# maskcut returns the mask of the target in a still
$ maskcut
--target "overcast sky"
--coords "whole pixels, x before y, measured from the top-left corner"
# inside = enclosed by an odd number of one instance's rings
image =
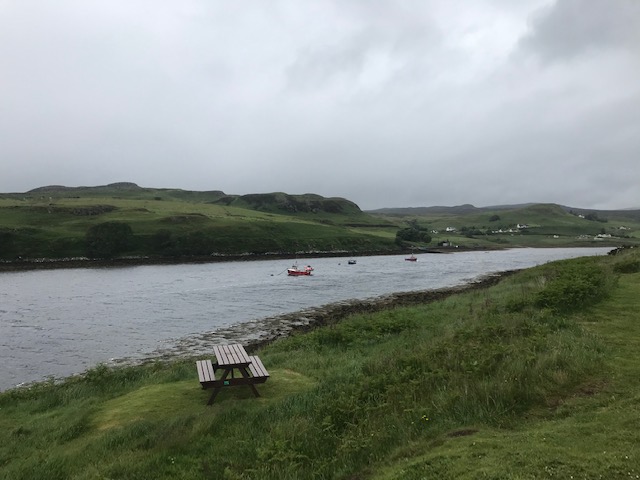
[[[24,192],[44,185],[87,186],[129,181],[144,187],[219,190],[232,194],[275,192],[308,193],[349,198],[363,208],[473,204],[477,206],[547,201],[575,207],[606,209],[640,207],[640,0],[225,0],[0,0],[0,192]]]

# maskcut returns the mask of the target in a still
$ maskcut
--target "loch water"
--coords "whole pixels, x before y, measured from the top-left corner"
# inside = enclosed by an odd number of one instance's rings
[[[195,264],[0,272],[0,391],[27,383],[77,374],[99,364],[131,363],[150,358],[199,353],[208,346],[194,340],[206,332],[217,334],[218,341],[242,341],[244,335],[249,339],[248,324],[254,327],[263,319],[350,299],[369,299],[397,292],[419,291],[462,285],[490,273],[525,268],[561,259],[606,254],[611,248],[529,248],[496,251],[462,252],[447,254],[418,254],[418,262],[407,262],[402,255],[355,257],[358,263],[350,265],[347,257],[297,259],[298,265],[313,265],[313,276],[288,277],[285,270],[291,266],[292,260],[273,260],[222,262]]]

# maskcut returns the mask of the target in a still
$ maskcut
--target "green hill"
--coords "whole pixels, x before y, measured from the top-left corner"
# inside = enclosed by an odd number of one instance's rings
[[[465,205],[454,207],[431,207],[388,209],[368,211],[372,215],[392,221],[416,224],[431,231],[433,239],[432,244],[450,244],[454,247],[474,247],[478,248],[496,246],[524,247],[529,246],[560,246],[611,245],[638,244],[640,239],[640,210],[603,211],[578,209],[554,204],[522,204],[478,208],[471,205]]]
[[[259,255],[336,254],[396,253],[409,248],[425,249],[490,248],[537,246],[577,246],[637,244],[640,230],[640,215],[638,210],[614,211],[583,210],[552,204],[529,204],[478,208],[470,205],[363,211],[353,202],[344,198],[328,198],[313,194],[294,195],[282,192],[231,195],[219,190],[200,191],[160,188],[144,188],[128,181],[100,186],[69,187],[54,185],[37,188],[27,192],[0,194],[0,261],[45,259],[96,258],[171,259],[175,261]]]
[[[385,222],[364,212],[353,202],[340,198],[325,198],[314,194],[292,195],[281,193],[243,195],[228,195],[221,191],[194,192],[177,189],[142,188],[133,183],[116,183],[110,185],[91,187],[46,186],[23,193],[0,194],[0,260],[48,258],[57,259],[86,256],[104,258],[128,256],[163,258],[208,257],[247,255],[294,255],[301,252],[351,253],[398,251],[395,241],[396,222]]]

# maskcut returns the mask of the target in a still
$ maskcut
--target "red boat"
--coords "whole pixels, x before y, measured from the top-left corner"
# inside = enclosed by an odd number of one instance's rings
[[[309,265],[308,265],[302,269],[298,268],[297,264],[292,266],[292,267],[287,269],[287,274],[290,276],[300,276],[305,275],[309,276],[313,270],[313,268]]]
[[[413,262],[417,261],[417,257],[415,257],[412,253],[410,257],[406,257],[405,260],[408,261],[413,261]]]

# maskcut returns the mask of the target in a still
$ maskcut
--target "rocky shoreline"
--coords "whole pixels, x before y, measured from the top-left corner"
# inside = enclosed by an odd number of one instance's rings
[[[438,289],[401,292],[361,300],[355,299],[347,300],[241,323],[211,331],[171,341],[169,345],[151,352],[145,352],[138,356],[111,359],[106,365],[114,367],[136,366],[159,362],[169,362],[190,359],[203,355],[211,355],[211,346],[233,343],[242,343],[250,354],[277,340],[291,335],[308,332],[317,328],[337,323],[350,315],[364,313],[372,313],[399,307],[424,304],[442,300],[454,295],[481,289],[497,284],[502,279],[515,273],[520,270],[510,270],[486,275],[463,285]],[[67,378],[82,377],[86,372],[63,377],[49,377],[46,381],[62,382]],[[41,381],[32,381],[12,388],[27,388]]]
[[[0,261],[0,271],[14,271],[60,269],[125,267],[151,265],[165,265],[198,264],[237,261],[247,261],[293,259],[300,257],[313,258],[347,257],[352,256],[361,257],[383,255],[400,255],[412,253],[421,254],[421,253],[440,254],[469,251],[501,250],[505,248],[475,248],[469,247],[451,248],[444,247],[440,248],[425,248],[417,250],[400,249],[395,251],[368,251],[364,252],[342,251],[306,251],[294,253],[279,252],[260,254],[247,253],[237,254],[218,254],[203,256],[177,257],[149,257],[139,256],[108,259],[92,259],[83,257],[56,259],[52,258],[22,259],[10,261]]]
[[[307,332],[317,328],[337,323],[351,314],[372,313],[399,307],[423,304],[442,300],[453,295],[481,289],[497,284],[501,279],[513,274],[519,270],[511,270],[487,275],[467,284],[437,289],[395,293],[369,299],[341,301],[317,307],[313,307],[294,312],[242,323],[228,327],[178,340],[175,344],[163,349],[156,350],[142,359],[133,359],[129,358],[114,360],[114,365],[126,365],[162,361],[168,361],[210,354],[212,345],[235,343],[243,343],[249,352],[254,352],[274,341],[294,334]]]

